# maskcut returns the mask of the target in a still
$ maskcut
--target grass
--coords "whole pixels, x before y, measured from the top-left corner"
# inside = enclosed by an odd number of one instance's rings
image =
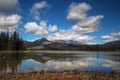
[[[8,50],[2,50],[4,51],[0,51],[0,53],[32,53],[34,51],[30,50],[22,50],[18,51]]]

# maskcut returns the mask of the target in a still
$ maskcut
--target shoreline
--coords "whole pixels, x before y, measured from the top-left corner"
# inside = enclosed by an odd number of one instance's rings
[[[34,53],[32,52],[37,53],[41,52],[44,53],[75,53],[88,52],[120,52],[120,51],[87,51],[73,50],[32,50],[26,49],[28,50],[24,50],[16,51],[8,50],[0,51],[0,53]]]
[[[3,50],[5,51],[0,51],[0,53],[32,53],[34,51],[30,50],[23,50],[17,51],[7,50]]]
[[[27,73],[23,73],[11,74],[13,73],[4,74],[0,75],[0,80],[120,80],[120,72],[114,72],[106,73],[102,72],[90,71],[83,71],[71,70],[73,71],[68,71],[54,72],[49,71],[45,72],[44,71],[42,72],[37,73],[37,72]]]

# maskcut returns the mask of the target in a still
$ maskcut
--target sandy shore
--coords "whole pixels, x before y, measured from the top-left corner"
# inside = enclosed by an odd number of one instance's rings
[[[35,73],[21,74],[4,74],[0,75],[0,80],[120,80],[120,72],[105,73],[101,72],[87,71],[78,71],[80,72],[76,71],[64,71],[62,72],[45,72]]]

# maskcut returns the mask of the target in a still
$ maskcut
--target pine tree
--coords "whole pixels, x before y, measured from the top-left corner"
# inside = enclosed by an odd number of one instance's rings
[[[19,38],[19,33],[18,33],[15,31],[11,36],[10,38],[9,36],[9,32],[8,31],[6,32],[1,32],[0,35],[0,50],[8,50],[6,49],[11,50],[16,50],[16,51],[20,50],[24,50],[25,49],[24,42],[23,40]]]
[[[8,33],[2,32],[0,34],[0,43],[1,41],[0,46],[0,50],[4,50],[7,49],[8,44],[9,40],[9,38]]]

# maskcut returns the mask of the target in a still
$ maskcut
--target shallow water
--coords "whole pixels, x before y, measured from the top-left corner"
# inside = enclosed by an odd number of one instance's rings
[[[39,52],[38,50],[38,52],[27,54],[20,53],[10,54],[0,54],[0,73],[26,73],[35,72],[39,72],[44,70],[45,71],[56,71],[73,70],[85,70],[100,71],[105,72],[120,71],[120,52],[77,52],[73,52],[69,51],[65,52],[61,51],[63,52]]]

